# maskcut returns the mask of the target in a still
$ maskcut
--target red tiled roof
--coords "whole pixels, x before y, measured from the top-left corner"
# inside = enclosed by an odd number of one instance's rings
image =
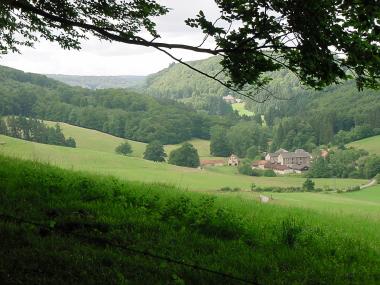
[[[201,160],[201,164],[203,165],[212,164],[223,164],[226,162],[223,160]]]
[[[265,165],[270,162],[266,161],[267,160],[257,160],[259,161],[254,161],[252,164],[252,166],[256,166]]]

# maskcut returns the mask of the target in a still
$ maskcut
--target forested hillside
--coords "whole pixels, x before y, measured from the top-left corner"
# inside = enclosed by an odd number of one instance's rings
[[[216,124],[221,124],[227,126],[234,124],[238,117],[231,112],[230,117],[211,116],[206,113],[197,113],[193,107],[168,99],[152,97],[121,89],[112,89],[92,90],[79,87],[72,87],[40,75],[32,74],[5,67],[0,67],[0,115],[19,115],[41,119],[65,122],[75,125],[98,130],[118,136],[144,142],[159,140],[165,144],[182,142],[191,138],[209,138],[210,127]]]
[[[145,76],[136,76],[132,75],[118,76],[85,76],[73,75],[51,74],[47,74],[46,76],[53,79],[57,80],[72,86],[78,86],[91,89],[121,88],[126,88],[137,87],[143,84],[145,80]]]
[[[273,78],[268,87],[269,92],[273,94],[272,99],[262,104],[246,99],[246,107],[259,115],[264,115],[267,125],[273,128],[274,141],[271,148],[275,149],[280,147],[292,149],[302,147],[312,150],[316,145],[331,143],[342,145],[349,142],[380,133],[380,91],[364,89],[362,93],[358,91],[354,82],[350,81],[341,84],[328,87],[321,91],[308,89],[300,85],[298,79],[290,72],[283,70],[268,75]],[[223,96],[231,92],[216,82],[206,78],[184,66],[179,64],[172,64],[170,67],[148,77],[146,84],[146,91],[150,94],[161,97],[177,99],[192,103],[197,108],[202,108],[210,98]],[[220,69],[217,56],[209,59],[191,62],[190,64],[210,74],[216,74]]]

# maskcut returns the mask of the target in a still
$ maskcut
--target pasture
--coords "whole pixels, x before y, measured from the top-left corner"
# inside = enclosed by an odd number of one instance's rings
[[[376,136],[375,136],[367,138],[357,141],[353,142],[348,144],[348,147],[352,147],[360,149],[363,149],[367,151],[371,154],[375,154],[380,155],[380,135]]]
[[[194,191],[215,191],[225,186],[242,188],[244,190],[250,189],[252,183],[262,187],[275,186],[285,187],[296,186],[301,186],[305,178],[293,176],[289,177],[251,177],[238,174],[233,170],[229,168],[221,168],[221,172],[206,169],[202,170],[175,166],[164,163],[158,163],[141,159],[136,157],[127,157],[108,152],[98,151],[93,149],[77,148],[69,148],[35,143],[4,136],[0,136],[0,140],[7,143],[0,148],[0,153],[20,158],[45,162],[69,169],[89,171],[95,173],[106,175],[112,175],[118,178],[135,181],[168,183],[186,189]],[[322,178],[320,179],[314,179],[317,187],[330,187],[336,189],[344,189],[352,186],[365,184],[368,181],[357,179],[338,179]]]
[[[127,141],[131,146],[133,151],[131,156],[136,157],[142,158],[146,147],[146,143],[139,142],[125,139],[107,134],[99,131],[93,130],[71,125],[66,123],[59,123],[62,129],[62,131],[66,137],[72,137],[76,140],[77,148],[86,149],[110,153],[114,153],[116,147],[122,142]],[[211,158],[210,151],[210,141],[206,140],[198,139],[193,139],[188,141],[189,143],[193,144],[198,151],[199,156],[206,159]],[[177,144],[173,145],[168,145],[164,146],[165,151],[168,155],[173,150],[181,146],[181,144]],[[45,121],[49,126],[54,126],[57,122]]]
[[[121,181],[114,178],[65,170],[43,164],[12,159],[0,155],[0,176],[2,180],[0,196],[0,228],[1,234],[0,253],[4,258],[0,264],[0,272],[8,272],[1,277],[6,284],[22,283],[35,284],[50,283],[65,284],[69,280],[79,284],[155,284],[159,279],[171,284],[242,284],[237,280],[192,268],[183,264],[195,264],[200,267],[249,281],[253,284],[378,284],[380,280],[380,223],[378,218],[357,214],[365,210],[360,204],[353,203],[350,212],[330,212],[341,198],[362,201],[375,198],[379,202],[379,187],[374,187],[361,192],[331,196],[334,201],[328,208],[329,198],[322,211],[320,196],[333,194],[304,194],[309,196],[309,206],[318,199],[317,208],[306,208],[278,203],[260,204],[239,194],[211,196],[192,192],[184,192],[177,188],[160,184],[147,184]]]

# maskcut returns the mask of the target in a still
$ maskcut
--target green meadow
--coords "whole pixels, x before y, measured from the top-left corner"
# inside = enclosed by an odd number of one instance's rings
[[[241,116],[245,115],[246,116],[253,116],[254,114],[253,112],[246,109],[245,107],[245,103],[236,103],[232,104],[232,106],[233,110],[238,111],[239,115]]]
[[[66,137],[73,137],[76,141],[78,148],[99,151],[103,152],[114,153],[116,147],[121,143],[125,141],[129,142],[131,146],[133,151],[131,156],[136,157],[142,158],[146,147],[146,143],[138,142],[117,137],[104,133],[94,130],[86,129],[81,127],[75,126],[65,123],[59,123]],[[188,141],[189,143],[193,144],[198,151],[199,156],[202,158],[211,158],[210,151],[210,141],[206,140],[198,139],[193,139]],[[181,146],[181,144],[177,144],[173,145],[165,145],[165,151],[168,155],[173,150]],[[54,126],[57,122],[45,121],[49,126]]]
[[[251,184],[254,183],[258,186],[278,186],[282,187],[301,186],[305,178],[295,176],[285,177],[251,177],[238,174],[231,168],[221,168],[221,171],[205,169],[204,170],[173,166],[165,163],[158,163],[141,159],[137,157],[129,157],[117,155],[110,151],[105,151],[93,150],[98,147],[95,140],[90,145],[91,149],[81,148],[80,140],[78,140],[78,148],[67,148],[30,142],[4,136],[0,136],[0,140],[6,143],[0,147],[0,153],[20,158],[40,161],[63,167],[69,169],[89,171],[100,174],[107,175],[112,175],[119,178],[134,181],[167,183],[186,189],[197,191],[215,191],[225,186],[242,188],[244,190],[250,189]],[[328,187],[336,189],[345,189],[353,186],[365,184],[368,181],[357,179],[340,179],[322,178],[320,179],[314,179],[317,187]]]
[[[379,216],[380,190],[378,186],[360,192],[344,194],[276,194],[270,204],[260,204],[253,198],[256,193],[221,194],[216,196],[186,191],[164,184],[147,184],[58,168],[45,164],[0,156],[0,233],[0,254],[7,257],[0,265],[0,278],[6,284],[222,284],[380,284],[380,227]],[[305,201],[304,205],[289,206],[290,196]],[[365,206],[371,202],[377,205],[377,210]]]
[[[369,153],[374,154],[380,155],[380,135],[376,136],[374,136],[350,143],[347,145],[350,147],[367,150]]]
[[[355,192],[338,193],[334,190],[315,193],[257,193],[250,190],[252,182],[258,186],[301,186],[306,179],[300,176],[270,177],[251,177],[240,175],[235,167],[207,167],[201,170],[148,161],[141,158],[146,144],[130,141],[134,152],[131,157],[114,154],[114,149],[123,139],[87,129],[61,124],[64,133],[77,141],[77,149],[36,143],[0,135],[0,229],[2,233],[0,254],[5,255],[10,248],[13,254],[5,262],[0,264],[0,278],[9,284],[22,283],[37,284],[53,282],[57,284],[75,280],[77,284],[157,284],[157,280],[165,280],[166,284],[241,284],[240,279],[256,284],[377,284],[380,280],[380,185]],[[349,179],[313,179],[319,188],[345,189],[357,185],[366,184],[367,180]],[[207,157],[209,145],[207,141],[193,140],[202,156]],[[259,204],[259,194],[272,197],[268,204]],[[236,192],[224,192],[218,190],[226,186],[241,189]],[[36,269],[32,264],[49,264],[44,269]],[[188,265],[196,265],[202,269],[195,270]],[[166,146],[167,151],[178,145]],[[9,272],[3,277],[1,272]]]

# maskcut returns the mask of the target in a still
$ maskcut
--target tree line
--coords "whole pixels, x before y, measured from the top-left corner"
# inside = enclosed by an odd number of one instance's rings
[[[97,130],[120,137],[143,142],[158,140],[165,144],[173,144],[182,142],[192,138],[209,139],[211,127],[218,124],[228,126],[233,125],[241,119],[232,110],[230,106],[226,106],[224,102],[220,103],[221,98],[215,99],[219,102],[209,102],[213,109],[209,112],[199,112],[190,105],[163,98],[155,98],[151,96],[121,89],[91,90],[78,87],[71,87],[39,75],[24,73],[10,68],[0,67],[0,115],[12,115],[32,117],[54,121],[60,121],[83,127]]]
[[[369,155],[368,151],[352,148],[347,149],[339,149],[330,151],[328,157],[317,157],[312,161],[310,169],[307,174],[308,177],[321,178],[330,178],[334,177],[339,178],[356,178],[371,179],[380,173],[380,157],[376,155]]]
[[[40,120],[18,116],[10,116],[5,118],[0,119],[0,134],[6,135],[12,137],[40,143],[63,146],[75,148],[76,144],[75,140],[71,137],[66,139],[61,129],[59,124],[57,124],[53,127],[48,126]]]

